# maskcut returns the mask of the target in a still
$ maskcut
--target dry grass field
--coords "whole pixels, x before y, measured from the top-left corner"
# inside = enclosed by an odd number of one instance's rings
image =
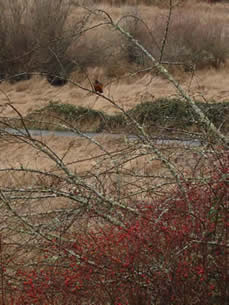
[[[168,80],[153,67],[149,59],[111,26],[104,23],[104,12],[126,29],[159,60],[169,14],[169,0],[72,0],[70,10],[65,11],[65,0],[4,0],[0,0],[0,9],[5,10],[0,25],[0,43],[4,44],[0,51],[0,305],[52,304],[57,305],[103,304],[126,305],[154,305],[169,304],[226,305],[228,297],[227,283],[228,197],[228,150],[226,139],[229,129],[229,88],[228,84],[229,62],[229,2],[225,1],[177,0],[178,5],[173,11],[161,61],[186,92],[196,101],[196,106],[214,122],[217,130],[197,115]],[[102,131],[91,138],[87,136],[61,136],[51,130],[52,134],[32,136],[25,123],[32,128],[55,125],[61,130],[68,128],[76,133]],[[153,136],[190,139],[186,141],[157,142]],[[92,85],[96,79],[103,83],[103,94],[95,93]],[[16,134],[4,127],[24,126],[24,132]],[[54,86],[50,83],[56,77],[68,82],[62,86]],[[25,72],[27,80],[20,79],[20,72]],[[125,132],[136,135],[128,138]],[[37,14],[33,14],[33,8],[37,8]]]
[[[75,85],[70,83],[60,88],[53,87],[42,76],[33,76],[32,80],[24,81],[12,85],[7,82],[0,83],[0,102],[2,106],[9,101],[24,115],[30,112],[43,107],[51,101],[59,101],[63,103],[69,103],[78,106],[82,106],[97,110],[101,110],[109,114],[117,112],[117,108],[101,98],[79,88]],[[99,74],[100,78],[105,84],[104,94],[113,98],[115,102],[126,110],[130,109],[140,103],[160,97],[173,97],[178,95],[173,86],[159,76],[142,75],[131,77],[125,77],[115,80],[108,79],[104,76],[102,68],[91,68],[88,72],[92,79]],[[190,75],[182,74],[178,75],[182,85],[190,94],[199,100],[209,100],[213,99],[217,101],[223,101],[228,99],[229,93],[227,77],[229,70],[229,64],[219,70],[211,68],[196,72],[194,78]],[[6,116],[15,116],[14,111],[9,109],[2,113]],[[86,88],[91,89],[89,81],[85,80],[80,84]]]
[[[164,96],[168,97],[172,97],[177,94],[173,87],[165,80],[161,77],[155,74],[144,72],[136,73],[145,68],[137,66],[135,63],[129,63],[121,53],[114,61],[112,57],[104,60],[105,53],[99,56],[100,52],[106,52],[99,49],[99,43],[107,47],[106,43],[114,48],[120,44],[120,37],[106,28],[102,27],[94,31],[89,31],[79,48],[78,53],[80,59],[83,55],[88,63],[85,63],[83,58],[81,63],[86,66],[83,71],[77,71],[73,72],[69,75],[69,79],[73,82],[59,88],[51,86],[44,77],[37,75],[33,75],[31,80],[26,81],[22,81],[12,85],[7,81],[0,83],[0,105],[2,106],[9,101],[15,105],[20,112],[25,115],[34,110],[43,107],[50,101],[59,101],[65,103],[70,103],[77,106],[82,106],[103,111],[109,113],[117,112],[117,109],[107,101],[83,90],[72,83],[76,82],[87,89],[91,89],[89,78],[92,83],[97,78],[104,83],[104,94],[112,99],[126,110],[131,108],[141,102]],[[183,87],[194,97],[200,100],[208,100],[213,99],[217,101],[227,100],[229,94],[227,82],[227,77],[229,69],[229,64],[227,60],[221,64],[219,69],[207,66],[193,73],[189,72],[184,73],[182,68],[174,68],[173,72],[178,81],[180,81]],[[178,18],[181,28],[183,23],[182,18],[188,22],[193,22],[204,19],[212,30],[217,23],[226,25],[229,21],[229,5],[226,3],[222,3],[211,5],[205,2],[193,1],[185,1],[186,4],[178,8],[176,14],[185,16]],[[136,15],[143,19],[151,29],[156,26],[160,26],[160,20],[166,17],[168,13],[167,9],[153,6],[148,6],[141,3],[136,7],[130,6],[128,1],[124,1],[124,5],[112,6],[103,1],[96,1],[94,7],[107,11],[116,21],[123,15],[132,14]],[[84,10],[74,6],[70,16],[73,20],[83,14]],[[14,115],[12,110],[8,109],[2,114],[5,116],[10,116]],[[194,21],[189,17],[193,15]],[[116,1],[111,1],[114,5]],[[95,23],[100,20],[94,20]]]
[[[133,64],[129,64],[124,60],[120,58],[120,62],[109,62],[102,64],[88,66],[84,72],[80,71],[72,72],[69,78],[72,81],[62,87],[53,87],[47,82],[46,78],[35,73],[30,80],[22,81],[12,84],[7,81],[0,82],[0,96],[1,116],[11,117],[16,115],[12,108],[3,106],[8,102],[12,103],[23,116],[37,109],[44,107],[51,101],[58,101],[62,103],[68,103],[77,106],[83,106],[91,109],[104,111],[109,114],[118,113],[117,107],[100,97],[78,87],[78,84],[87,89],[91,89],[90,81],[93,82],[97,78],[104,83],[104,94],[110,98],[119,106],[126,110],[130,109],[142,102],[151,101],[159,97],[173,97],[178,95],[173,86],[166,80],[158,75],[145,72],[141,72],[137,73],[140,68]],[[207,67],[193,72],[185,72],[181,69],[175,69],[173,72],[176,78],[191,96],[201,101],[207,101],[211,100],[220,101],[226,101],[229,97],[228,80],[229,66],[229,62],[225,61],[218,70],[212,67]],[[139,1],[137,7],[132,5],[127,1],[94,1],[94,8],[102,9],[107,12],[116,20],[122,16],[133,13],[144,19],[148,26],[152,28],[153,24],[168,14],[166,6],[148,6],[148,1]],[[212,6],[204,1],[185,1],[178,9],[178,12],[188,12],[189,15],[195,15],[198,10],[198,19],[201,15],[207,20],[214,18],[228,25],[229,17],[229,5],[226,3],[219,3]],[[19,162],[24,163],[36,162],[34,156],[24,147],[3,143],[1,146],[1,162]],[[86,44],[109,40],[110,36],[108,29],[98,28],[98,30],[89,32],[86,38]],[[55,151],[61,154],[66,149],[67,142],[72,140],[62,138],[58,139],[54,137],[48,139],[49,144],[54,146]],[[77,140],[77,156],[90,155],[90,148],[92,144],[85,145],[81,144],[87,140]],[[79,14],[83,14],[84,9],[73,6],[70,20],[78,17]],[[113,33],[112,39],[114,38],[113,44],[119,44],[118,37]],[[42,159],[42,162],[38,161],[39,166],[46,166],[46,161]],[[87,55],[87,49],[82,49],[86,57]],[[109,146],[112,150],[112,141],[109,141]],[[107,143],[102,141],[103,146]],[[158,0],[154,2],[158,5]],[[83,147],[82,152],[80,152],[81,147]]]

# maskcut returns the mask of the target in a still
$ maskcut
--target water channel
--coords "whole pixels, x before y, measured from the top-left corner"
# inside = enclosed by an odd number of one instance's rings
[[[29,134],[32,136],[42,136],[40,137],[47,136],[69,137],[82,137],[90,139],[91,138],[98,136],[109,136],[113,138],[119,138],[124,137],[128,139],[129,140],[136,140],[140,138],[135,135],[127,134],[122,134],[102,133],[104,132],[99,133],[95,133],[91,132],[87,133],[78,133],[71,131],[62,131],[48,130],[28,129]],[[200,140],[198,139],[173,139],[161,137],[153,137],[149,140],[151,140],[156,144],[163,144],[167,145],[170,144],[174,144],[188,146],[192,146],[196,147],[202,145]],[[25,129],[24,129],[3,128],[5,129],[0,129],[0,133],[5,134],[19,135],[24,136],[28,135]]]

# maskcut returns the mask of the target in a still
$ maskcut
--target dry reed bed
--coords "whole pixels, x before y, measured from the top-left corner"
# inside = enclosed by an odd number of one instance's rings
[[[0,28],[0,38],[7,38],[0,53],[0,66],[1,74],[7,74],[12,82],[14,81],[14,73],[25,72],[44,72],[65,76],[69,76],[71,72],[81,70],[85,71],[91,67],[102,67],[106,69],[106,75],[111,77],[120,76],[131,70],[135,70],[135,65],[148,65],[147,59],[137,50],[129,45],[129,42],[122,38],[118,32],[112,31],[109,27],[102,25],[89,31],[85,30],[105,20],[100,14],[92,15],[89,19],[85,18],[88,14],[88,10],[81,7],[66,7],[64,0],[57,3],[52,0],[48,2],[33,3],[34,7],[21,7],[21,2],[17,0],[14,11],[13,6],[3,7],[10,14],[4,14],[5,19]],[[175,8],[172,15],[170,31],[163,58],[165,60],[191,62],[202,67],[212,65],[218,66],[226,60],[225,49],[228,45],[228,41],[221,39],[224,34],[224,25],[228,24],[228,6],[222,4],[214,6],[197,2],[191,6],[189,2],[184,6]],[[148,48],[157,59],[160,55],[160,49],[167,21],[168,10],[154,6],[138,5],[123,5],[119,7],[109,5],[104,2],[100,4],[95,3],[90,7],[92,11],[97,8],[106,11],[116,20],[122,17],[121,25],[126,29]],[[143,20],[147,28],[139,20]],[[33,39],[36,32],[36,41]],[[45,23],[45,29],[41,28]],[[17,28],[17,36],[14,35]],[[192,37],[189,35],[192,30]],[[54,21],[58,20],[57,25]],[[20,54],[17,53],[20,48]],[[37,32],[39,26],[39,34]],[[16,60],[20,57],[20,61]]]
[[[139,103],[154,98],[165,96],[176,96],[176,90],[165,80],[155,73],[135,73],[143,68],[141,64],[148,65],[148,61],[134,49],[130,49],[128,44],[122,40],[119,34],[103,26],[88,32],[78,40],[74,41],[66,53],[69,58],[76,59],[80,66],[70,73],[68,77],[74,82],[79,83],[86,88],[91,88],[88,78],[92,81],[97,78],[103,81],[105,86],[105,93],[126,110],[130,109]],[[194,77],[191,72],[185,73],[183,68],[177,68],[173,71],[186,90],[197,99],[222,101],[228,98],[227,82],[228,64],[225,60],[225,53],[228,49],[228,40],[221,40],[220,44],[215,44],[224,33],[222,27],[229,22],[228,5],[221,3],[213,6],[202,2],[194,1],[189,2],[173,11],[174,19],[170,25],[181,38],[181,42],[176,40],[172,32],[168,42],[164,59],[175,60],[182,59],[182,55],[176,46],[183,43],[185,37],[190,37],[190,29],[195,29],[195,44],[205,48],[210,46],[216,60],[214,61],[212,55],[206,55],[207,62],[199,62],[201,70],[195,72]],[[52,87],[45,78],[40,76],[35,72],[30,80],[17,83],[13,85],[6,81],[0,83],[0,105],[2,106],[11,101],[23,115],[48,104],[49,101],[59,101],[76,105],[104,111],[109,114],[117,112],[117,108],[101,98],[89,94],[71,83],[59,88]],[[168,10],[164,8],[143,5],[133,6],[128,5],[116,6],[109,6],[106,1],[93,6],[108,12],[116,20],[123,16],[130,14],[142,18],[152,32],[155,39],[160,40],[164,31]],[[134,19],[128,18],[121,23],[157,56],[158,50],[149,38],[144,26],[139,23],[135,23]],[[75,7],[70,10],[68,22],[73,23],[87,13],[83,8]],[[13,109],[1,107],[1,113],[5,116],[15,116]],[[182,60],[192,61],[196,54],[189,51]],[[101,21],[100,16],[90,19],[91,25]],[[209,64],[219,64],[221,69],[209,68]],[[143,58],[144,62],[139,62],[139,58]],[[195,46],[190,42],[193,50]],[[200,51],[197,47],[196,52]]]

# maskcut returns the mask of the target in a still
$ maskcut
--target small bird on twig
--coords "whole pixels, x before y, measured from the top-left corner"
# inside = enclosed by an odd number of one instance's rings
[[[94,89],[96,92],[103,93],[103,84],[97,80],[95,80],[94,85]]]

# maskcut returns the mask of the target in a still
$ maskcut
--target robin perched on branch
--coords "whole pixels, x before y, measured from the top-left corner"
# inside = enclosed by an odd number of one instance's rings
[[[103,93],[103,84],[97,80],[95,80],[94,85],[94,89],[96,92]]]

